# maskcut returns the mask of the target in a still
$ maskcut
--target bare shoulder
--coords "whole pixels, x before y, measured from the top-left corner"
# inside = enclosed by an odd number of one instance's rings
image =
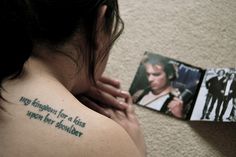
[[[71,94],[64,91],[57,87],[46,89],[40,86],[35,87],[35,85],[29,88],[23,85],[18,92],[14,87],[14,91],[8,90],[10,95],[6,96],[9,101],[8,103],[1,103],[7,112],[1,111],[0,116],[0,137],[1,141],[0,146],[0,156],[58,156],[56,157],[64,156],[73,157],[71,156],[92,157],[96,156],[111,157],[139,157],[139,153],[135,145],[125,130],[113,121],[89,109],[74,98]]]
[[[87,141],[94,141],[89,145],[94,148],[93,149],[97,150],[95,154],[95,152],[91,152],[89,146],[87,150],[87,151],[91,153],[91,157],[92,156],[98,155],[97,156],[109,157],[113,156],[114,157],[139,157],[140,155],[135,145],[129,136],[123,128],[122,128],[117,124],[111,120],[107,118],[103,118],[98,121],[100,126],[95,129],[92,130],[88,129],[88,133],[90,134],[86,140]]]
[[[57,111],[57,117],[52,112],[51,114],[39,112],[33,108],[25,111],[23,108],[16,108],[21,110],[22,114],[10,115],[1,112],[2,120],[0,123],[1,128],[0,135],[1,140],[0,147],[0,155],[7,156],[36,156],[40,154],[44,156],[71,156],[92,157],[96,156],[109,157],[113,156],[114,157],[139,157],[139,152],[129,136],[120,126],[111,120],[90,110],[81,112],[82,111],[75,108],[73,112],[71,112],[67,109],[61,109]],[[19,155],[18,152],[22,152]],[[53,109],[57,109],[52,107],[51,107]]]
[[[86,156],[91,157],[95,156],[110,157],[139,157],[140,155],[138,150],[136,146],[126,131],[122,127],[112,120],[100,114],[89,109],[79,102],[75,100],[75,106],[81,106],[81,108],[73,115],[81,118],[81,121],[85,123],[85,127],[83,129],[83,134],[80,139],[81,140],[76,140],[75,145],[73,146],[76,151],[82,156]],[[76,107],[73,108],[76,110]],[[72,112],[71,113],[73,116]]]

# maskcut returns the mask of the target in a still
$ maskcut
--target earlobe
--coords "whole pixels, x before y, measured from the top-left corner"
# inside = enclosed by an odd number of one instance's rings
[[[110,34],[107,30],[105,23],[106,23],[106,19],[107,5],[103,5],[99,7],[97,16],[96,33],[96,50],[95,48],[97,55],[97,63],[100,62],[102,63],[102,66],[105,66],[106,64],[106,60],[104,63],[104,59],[101,59],[107,55],[104,54],[108,54],[109,49],[108,48],[110,40]],[[103,67],[102,70],[103,73],[105,67]]]
[[[98,19],[99,21],[103,19],[107,10],[107,5],[103,5],[99,8],[98,15]]]
[[[105,21],[105,15],[107,10],[107,6],[106,5],[102,5],[99,9],[98,11],[97,20],[97,28],[96,28],[98,32],[101,32],[103,30]]]
[[[98,39],[97,43],[101,43],[101,38],[102,39],[104,40],[105,38],[104,39],[105,28],[104,30],[105,24],[105,16],[107,9],[107,5],[102,5],[98,10],[97,20],[97,24],[96,28],[98,33],[97,36],[97,41]],[[101,44],[100,45],[99,47],[101,48],[102,46]]]

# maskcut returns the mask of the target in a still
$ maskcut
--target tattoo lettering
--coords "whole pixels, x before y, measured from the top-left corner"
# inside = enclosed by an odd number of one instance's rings
[[[28,111],[26,115],[31,119],[32,119],[32,118],[37,120],[37,119],[41,121],[43,118],[43,116],[39,114],[33,113],[35,112]]]
[[[32,120],[32,119],[35,120],[40,121],[45,124],[53,126],[56,128],[68,133],[74,136],[80,137],[84,134],[80,131],[84,128],[85,128],[86,124],[87,123],[83,122],[79,116],[74,117],[69,115],[64,112],[64,109],[58,110],[55,109],[51,107],[47,104],[42,104],[37,98],[35,99],[30,99],[25,97],[21,97],[19,100],[19,102],[23,104],[25,106],[30,107],[30,106],[37,110],[35,112],[28,110],[26,114],[27,117]],[[76,128],[79,127],[80,127],[80,129]]]

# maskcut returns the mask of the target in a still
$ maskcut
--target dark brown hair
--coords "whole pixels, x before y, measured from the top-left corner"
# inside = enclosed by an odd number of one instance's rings
[[[0,37],[2,39],[0,44],[1,48],[0,59],[1,57],[0,68],[0,85],[5,78],[14,78],[20,75],[24,64],[32,54],[32,50],[34,42],[43,42],[55,47],[66,42],[73,36],[75,32],[82,30],[85,36],[87,51],[84,51],[82,55],[84,62],[88,68],[87,70],[88,78],[95,83],[94,76],[96,64],[107,56],[110,49],[114,42],[119,36],[123,30],[124,26],[123,22],[119,14],[119,9],[117,0],[2,0],[0,3],[0,22],[1,20]],[[107,10],[105,16],[105,23],[103,30],[111,35],[110,41],[103,49],[104,53],[97,58],[96,50],[97,46],[97,21],[99,8],[103,5],[107,5]],[[0,90],[2,90],[1,86]]]

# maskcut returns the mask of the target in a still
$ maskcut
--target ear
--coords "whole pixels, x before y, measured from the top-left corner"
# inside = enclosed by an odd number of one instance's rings
[[[105,15],[107,9],[107,5],[102,5],[99,9],[98,14],[98,18],[103,18]]]
[[[103,26],[105,17],[105,14],[107,10],[107,5],[103,5],[99,8],[98,12],[98,16],[97,23],[98,29],[97,27],[98,30],[102,28],[100,27]]]
[[[107,9],[107,5],[104,5],[100,6],[100,7],[98,11],[97,18],[97,27],[96,25],[97,37],[96,41],[97,43],[97,49],[100,50],[104,47],[104,44],[105,46],[108,41],[109,43],[109,36],[105,31],[104,26],[105,28],[105,17]]]

